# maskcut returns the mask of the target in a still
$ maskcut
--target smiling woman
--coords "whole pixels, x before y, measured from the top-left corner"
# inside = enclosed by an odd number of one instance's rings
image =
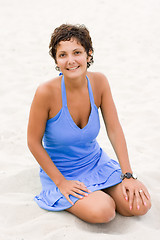
[[[86,52],[82,45],[74,38],[71,38],[70,41],[62,41],[58,44],[56,56],[56,62],[58,67],[64,75],[66,72],[73,73],[79,74],[79,76],[83,74],[86,74],[87,62],[89,61],[89,57],[88,57]]]
[[[101,223],[108,222],[115,217],[115,210],[124,216],[143,215],[148,211],[151,205],[149,193],[144,185],[135,178],[130,165],[125,138],[119,121],[107,78],[103,74],[95,72],[88,72],[87,69],[93,62],[93,51],[92,42],[88,31],[84,25],[80,26],[68,25],[63,24],[58,29],[57,27],[51,37],[50,48],[50,54],[54,59],[62,75],[40,85],[37,90],[32,103],[28,126],[28,146],[40,166],[40,175],[42,186],[42,191],[35,199],[39,206],[47,210],[55,211],[66,210],[70,212],[83,220],[92,223]],[[100,125],[98,108],[100,108],[102,113],[108,136],[113,146],[119,162],[111,159],[108,156],[99,145],[96,139],[100,129]]]
[[[60,42],[65,41],[69,41],[74,38],[75,39],[76,39],[81,46],[83,46],[88,57],[90,57],[90,61],[87,62],[87,67],[89,67],[93,62],[93,53],[94,51],[92,45],[92,41],[88,30],[84,25],[80,25],[76,26],[72,25],[62,24],[61,26],[55,29],[51,37],[51,40],[49,46],[50,51],[49,52],[55,61],[56,63],[57,61],[56,56],[57,52],[57,48]]]

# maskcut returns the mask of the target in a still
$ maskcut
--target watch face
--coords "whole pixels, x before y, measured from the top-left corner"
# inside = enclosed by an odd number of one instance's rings
[[[132,174],[128,172],[125,174],[125,176],[128,180],[129,179],[132,177]]]

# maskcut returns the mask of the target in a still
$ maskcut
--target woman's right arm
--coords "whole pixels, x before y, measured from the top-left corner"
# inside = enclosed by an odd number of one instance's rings
[[[31,106],[29,120],[28,125],[27,136],[28,146],[31,152],[39,164],[47,174],[54,182],[57,186],[64,178],[63,176],[54,164],[46,151],[43,147],[42,145],[42,141],[43,135],[45,130],[46,122],[47,121],[50,108],[49,102],[50,98],[49,95],[49,91],[46,86],[43,86],[43,85],[38,88],[36,92]]]
[[[68,181],[61,173],[55,165],[44,148],[43,149],[42,140],[44,133],[48,116],[50,109],[50,92],[47,86],[42,85],[38,88],[36,92],[31,106],[28,125],[27,134],[27,138],[28,146],[31,152],[39,164],[56,185],[69,202],[73,205],[73,203],[70,199],[69,196],[70,194],[76,197],[81,198],[81,197],[78,193],[82,195],[86,196],[86,192],[90,192],[88,191],[83,183],[76,181]]]

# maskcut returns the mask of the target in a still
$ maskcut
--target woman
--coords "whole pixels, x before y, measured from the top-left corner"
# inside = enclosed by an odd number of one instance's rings
[[[39,86],[34,97],[31,108],[28,126],[28,145],[30,150],[40,166],[40,177],[42,185],[42,191],[35,199],[39,206],[48,210],[55,211],[66,210],[83,220],[92,223],[103,223],[108,222],[115,217],[115,210],[124,216],[143,215],[151,208],[150,196],[145,186],[135,177],[130,166],[124,134],[120,125],[108,82],[106,78],[103,74],[95,72],[88,72],[87,69],[93,62],[93,51],[92,42],[88,31],[84,25],[70,25],[64,24],[54,30],[50,43],[50,54],[54,59],[56,64],[56,68],[62,72],[60,76],[53,79]],[[119,163],[109,158],[105,152],[100,147],[96,140],[100,128],[98,110],[100,107],[108,136],[117,156]]]

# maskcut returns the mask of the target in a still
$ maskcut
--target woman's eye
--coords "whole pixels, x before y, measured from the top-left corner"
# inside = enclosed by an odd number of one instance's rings
[[[75,54],[75,55],[79,55],[81,52],[80,51],[76,51]]]
[[[63,54],[60,54],[59,57],[61,58],[65,56],[64,52]]]

